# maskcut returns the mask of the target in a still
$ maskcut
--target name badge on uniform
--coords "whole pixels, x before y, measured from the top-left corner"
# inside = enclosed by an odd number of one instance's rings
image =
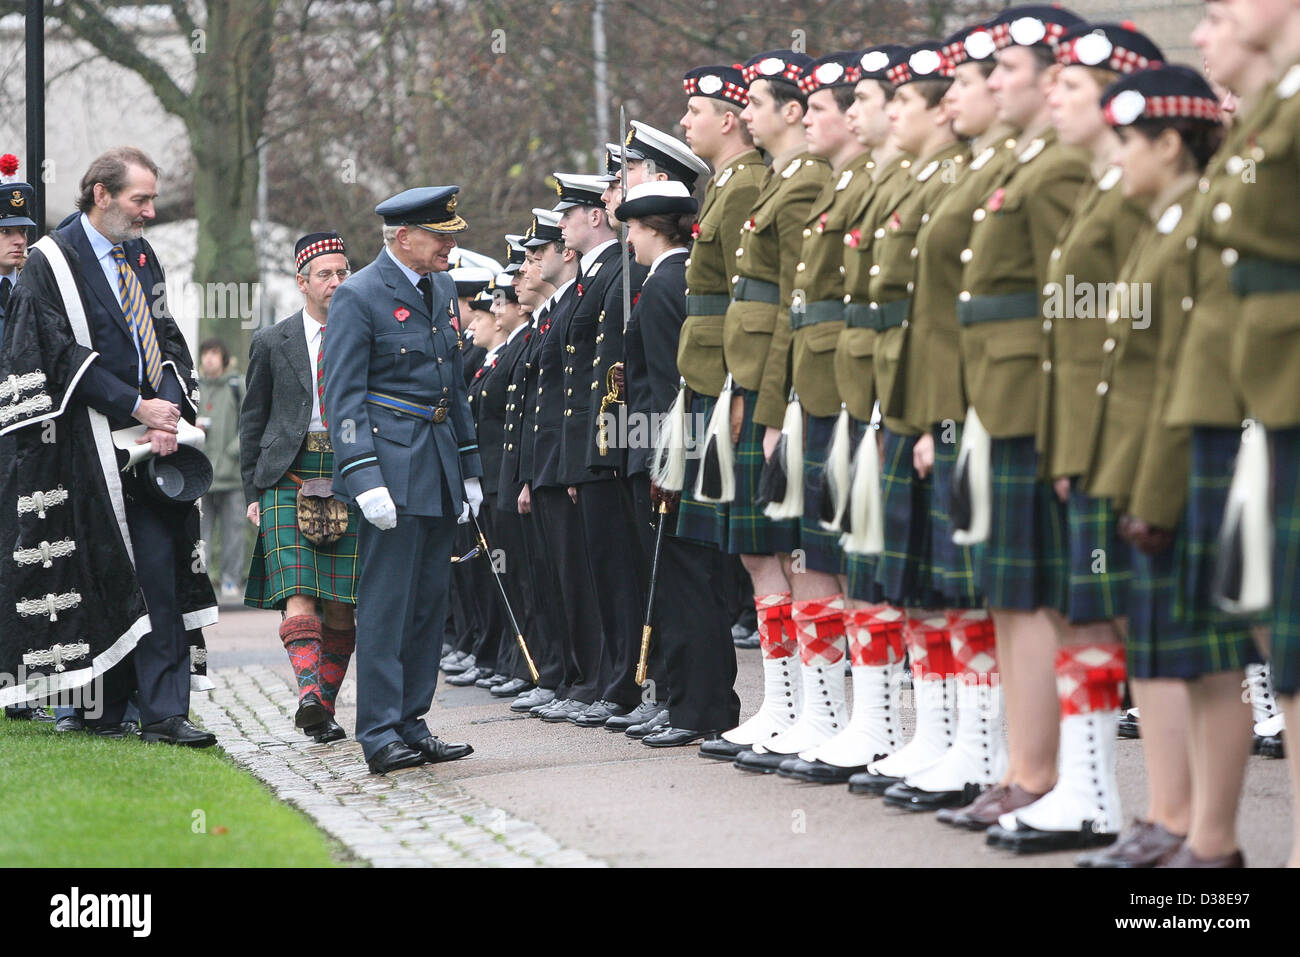
[[[844,170],[835,188],[835,191],[840,191],[846,188],[846,187],[853,178],[853,170]]]
[[[720,174],[715,183],[715,188],[721,188],[728,182],[734,172],[734,168],[729,167]]]
[[[781,176],[786,179],[789,179],[801,167],[802,161],[797,158],[790,162],[786,168],[782,171]]]
[[[973,170],[980,170],[992,159],[996,152],[996,147],[990,146],[980,153],[971,163],[969,168]]]

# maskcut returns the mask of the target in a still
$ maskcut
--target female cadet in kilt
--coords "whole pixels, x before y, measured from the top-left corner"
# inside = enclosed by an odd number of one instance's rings
[[[1208,234],[1223,247],[1222,263],[1229,268],[1238,324],[1234,331],[1231,354],[1232,379],[1256,422],[1268,429],[1274,528],[1271,631],[1268,648],[1273,682],[1290,729],[1300,728],[1300,500],[1300,339],[1296,331],[1300,310],[1300,217],[1296,189],[1300,170],[1300,8],[1280,0],[1245,0],[1232,6],[1242,41],[1266,54],[1273,73],[1270,87],[1241,123],[1250,133],[1226,159],[1223,175],[1212,181]],[[1300,750],[1293,739],[1287,745],[1294,800],[1300,793]],[[1289,866],[1300,866],[1300,814],[1292,813],[1295,828]],[[1195,826],[1188,843],[1199,854]],[[1254,177],[1243,177],[1247,161],[1253,164]]]
[[[1184,66],[1128,75],[1105,91],[1106,120],[1122,131],[1123,194],[1148,206],[1147,220],[1115,287],[1147,295],[1139,315],[1122,309],[1133,297],[1111,304],[1098,354],[1104,358],[1095,392],[1099,397],[1095,431],[1084,451],[1091,464],[1086,476],[1087,493],[1125,514],[1123,528],[1134,544],[1133,579],[1128,597],[1127,665],[1134,699],[1143,713],[1143,745],[1149,780],[1149,810],[1114,846],[1079,859],[1083,866],[1150,866],[1180,843],[1186,832],[1189,783],[1186,686],[1182,680],[1214,668],[1190,667],[1189,643],[1203,634],[1248,643],[1248,629],[1241,625],[1225,628],[1221,616],[1203,617],[1178,613],[1173,564],[1187,526],[1181,517],[1186,499],[1189,430],[1164,425],[1176,350],[1184,332],[1190,251],[1186,243],[1196,224],[1190,209],[1196,197],[1196,180],[1221,136],[1215,99],[1206,81]],[[1147,97],[1183,97],[1187,111],[1155,119],[1143,106]],[[1152,534],[1150,528],[1173,530]]]
[[[245,603],[253,607],[279,609],[285,614],[279,631],[298,683],[299,705],[294,724],[321,743],[346,737],[334,718],[335,702],[355,646],[356,511],[331,498],[317,500],[336,510],[338,524],[346,514],[346,529],[330,543],[309,541],[300,527],[298,503],[304,483],[315,480],[331,481],[334,455],[324,419],[321,355],[328,308],[334,291],[350,273],[343,242],[336,233],[312,233],[299,239],[294,250],[297,282],[305,300],[304,309],[254,335],[250,349],[246,395],[240,414],[241,469],[249,520],[260,528],[247,582]]]
[[[1051,850],[1111,842],[1122,823],[1113,763],[1101,758],[1102,774],[1093,774],[1088,741],[1094,736],[1104,741],[1102,753],[1111,755],[1125,665],[1118,620],[1123,616],[1129,571],[1126,544],[1119,539],[1110,501],[1086,495],[1076,481],[1085,472],[1100,399],[1096,388],[1107,335],[1106,310],[1117,298],[1120,309],[1145,305],[1141,299],[1113,295],[1115,278],[1144,222],[1145,210],[1118,187],[1122,172],[1112,164],[1121,142],[1099,106],[1102,92],[1116,77],[1163,61],[1163,54],[1149,38],[1127,26],[1080,24],[1063,34],[1055,48],[1060,71],[1048,100],[1053,125],[1063,146],[1085,150],[1091,162],[1090,179],[1050,254],[1043,301],[1037,442],[1041,477],[1054,480],[1055,494],[1066,510],[1068,576],[1060,605],[1048,608],[1058,632],[1057,688],[1075,688],[1086,673],[1086,693],[1060,694],[1060,729],[1048,723],[1029,727],[1024,733],[1037,737],[1036,752],[1049,752],[1059,740],[1058,781],[1034,813],[1035,827],[1017,829],[1014,851]]]

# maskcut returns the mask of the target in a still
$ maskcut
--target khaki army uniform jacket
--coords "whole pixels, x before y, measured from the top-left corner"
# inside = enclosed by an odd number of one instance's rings
[[[1191,209],[1196,196],[1195,177],[1190,174],[1170,191],[1177,198],[1158,204],[1154,224],[1145,225],[1117,279],[1131,289],[1140,287],[1150,292],[1145,315],[1123,315],[1118,303],[1110,309],[1099,354],[1103,357],[1100,379],[1092,389],[1097,398],[1097,418],[1086,451],[1090,460],[1084,485],[1091,496],[1112,498],[1118,507],[1153,525],[1170,530],[1176,526],[1186,501],[1190,457],[1190,429],[1165,425],[1178,350],[1188,321],[1184,302],[1190,290],[1188,265],[1192,253],[1185,242],[1197,227]]]
[[[1126,260],[1137,235],[1149,224],[1148,212],[1141,204],[1124,196],[1119,167],[1110,167],[1082,196],[1051,254],[1043,304],[1037,442],[1042,477],[1081,476],[1088,466],[1088,450],[1100,403],[1095,389],[1100,377],[1104,342],[1109,336],[1106,320],[1110,301],[1118,297],[1128,307],[1126,290],[1116,284],[1117,273]]]
[[[957,305],[965,386],[971,402],[991,436],[998,438],[1030,436],[1036,432],[1042,307],[1041,296],[1052,249],[1090,174],[1086,154],[1060,145],[1053,130],[1018,144],[1017,162],[1009,167],[972,216],[973,224],[963,277]]]
[[[745,221],[736,251],[737,271],[732,283],[732,301],[724,319],[724,355],[728,370],[739,388],[757,393],[754,422],[779,429],[783,421],[789,386],[789,359],[791,335],[788,313],[795,286],[795,272],[807,213],[831,172],[825,161],[804,152],[793,157],[779,170],[769,169],[749,218]]]
[[[678,370],[694,393],[715,397],[720,393],[726,376],[723,342],[724,317],[731,302],[732,276],[737,275],[736,251],[742,227],[757,199],[766,169],[758,150],[750,149],[733,158],[709,180],[699,215],[696,234],[687,265],[686,318],[681,331],[677,356]]]
[[[874,380],[874,355],[877,333],[869,306],[868,288],[871,276],[872,248],[877,232],[876,223],[898,200],[909,183],[912,157],[901,153],[871,170],[874,185],[860,197],[858,210],[851,215],[848,229],[843,236],[844,302],[844,328],[837,341],[834,358],[834,370],[837,389],[851,416],[863,422],[870,422],[876,400]]]
[[[968,404],[962,379],[956,306],[964,266],[961,253],[968,248],[973,212],[984,201],[1010,165],[1016,163],[1015,140],[1009,127],[990,130],[973,144],[972,157],[959,172],[957,182],[939,196],[932,208],[923,211],[916,239],[916,269],[902,374],[907,384],[904,399],[907,421],[932,425],[946,421],[963,422]]]
[[[1230,271],[1230,285],[1239,302],[1231,352],[1232,377],[1250,415],[1271,429],[1300,427],[1300,203],[1296,202],[1300,184],[1300,64],[1292,66],[1245,120],[1250,132],[1225,162],[1222,175],[1213,181],[1210,192],[1208,234],[1222,249],[1221,264]],[[1253,165],[1253,176],[1247,176],[1247,158]]]
[[[802,232],[800,259],[795,267],[795,285],[790,312],[790,323],[793,337],[792,360],[792,382],[804,411],[816,417],[828,417],[839,413],[841,400],[835,379],[834,354],[844,323],[844,236],[853,223],[850,218],[873,187],[869,169],[870,157],[866,154],[856,158],[828,179],[810,210]]]
[[[959,177],[969,158],[969,147],[964,143],[954,143],[925,160],[912,163],[907,180],[907,190],[876,228],[868,286],[868,312],[877,335],[874,353],[875,382],[886,427],[895,434],[915,435],[927,428],[928,422],[908,415],[907,390],[914,385],[919,388],[923,382],[909,383],[904,372],[903,353],[911,345],[909,320],[919,252],[917,242],[922,219],[944,193]],[[923,403],[914,398],[910,407],[921,413]]]

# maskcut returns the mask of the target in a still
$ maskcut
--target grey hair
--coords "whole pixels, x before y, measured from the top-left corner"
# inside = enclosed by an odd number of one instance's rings
[[[390,245],[396,240],[398,231],[402,227],[384,224],[381,229],[383,241],[386,245]]]

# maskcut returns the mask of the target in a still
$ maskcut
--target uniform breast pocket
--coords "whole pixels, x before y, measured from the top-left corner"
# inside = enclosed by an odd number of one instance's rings
[[[374,351],[379,367],[375,371],[383,376],[386,371],[390,371],[395,379],[402,380],[409,379],[420,364],[424,362],[433,351],[432,333],[401,333],[377,336],[374,345]],[[393,388],[399,387],[401,383],[394,383]]]
[[[378,406],[370,405],[371,431],[375,438],[406,447],[410,446],[415,442],[417,429],[428,426],[422,420],[395,412]]]

